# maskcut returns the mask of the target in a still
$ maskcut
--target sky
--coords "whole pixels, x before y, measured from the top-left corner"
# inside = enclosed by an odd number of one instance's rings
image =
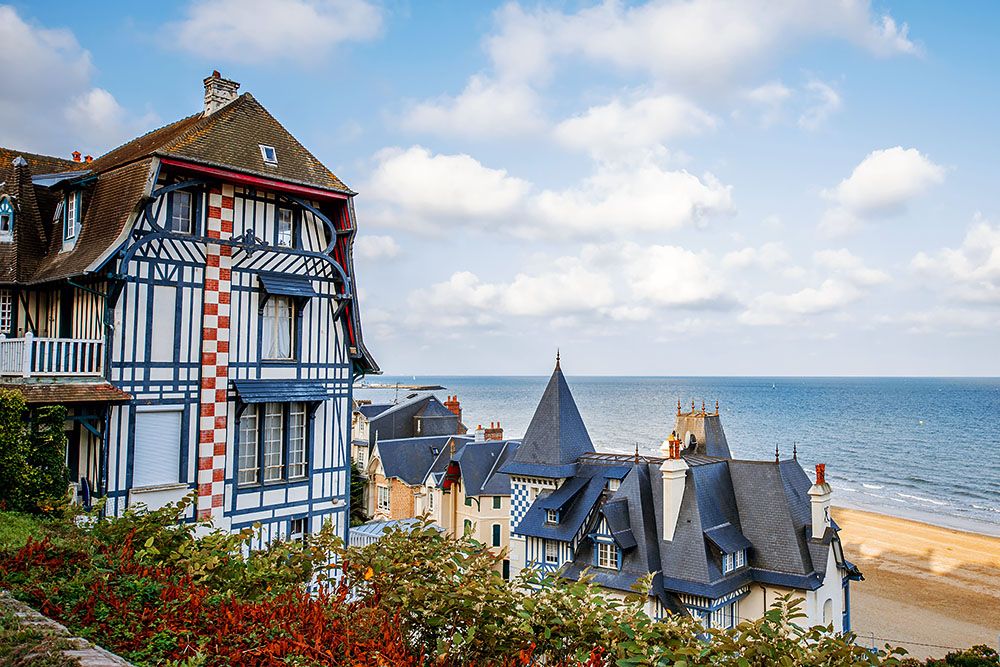
[[[1000,136],[997,132],[997,4],[885,3],[844,0],[495,3],[370,0],[201,0],[163,3],[61,2],[0,4],[0,145],[65,157],[75,149],[96,156],[134,136],[202,109],[202,79],[215,68],[258,99],[357,194],[356,271],[366,343],[386,374],[548,374],[558,347],[569,375],[1000,375]]]

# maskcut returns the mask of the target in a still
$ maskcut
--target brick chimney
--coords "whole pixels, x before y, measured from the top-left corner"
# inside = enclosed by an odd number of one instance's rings
[[[211,76],[204,79],[204,116],[208,116],[222,108],[237,98],[237,91],[241,84],[231,80],[224,79],[218,71],[213,71]]]
[[[487,441],[503,441],[503,430],[499,422],[490,422],[490,427],[484,430],[484,439]]]
[[[686,473],[689,467],[681,456],[681,440],[674,431],[669,438],[661,446],[661,451],[668,457],[660,466],[662,477],[663,522],[663,540],[672,541],[679,516],[686,483]]]
[[[830,512],[832,489],[825,479],[825,464],[816,464],[816,483],[807,491],[810,497],[812,528],[811,535],[813,539],[822,539],[827,529],[831,525]]]
[[[461,408],[460,403],[457,398],[457,395],[453,396],[449,395],[444,403],[443,402],[444,407],[453,413],[461,420],[462,416],[462,412]]]

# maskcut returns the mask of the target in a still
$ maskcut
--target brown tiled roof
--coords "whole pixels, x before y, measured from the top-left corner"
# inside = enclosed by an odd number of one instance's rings
[[[122,402],[131,400],[132,396],[107,382],[95,383],[71,382],[55,382],[53,383],[0,384],[0,389],[20,391],[27,404],[63,405],[99,402]]]
[[[0,147],[0,182],[9,181],[12,177],[14,169],[12,165],[13,160],[18,156],[22,157],[29,163],[32,173],[36,175],[40,174],[55,173],[85,169],[89,167],[86,163],[82,163],[56,157],[36,154],[9,148]]]
[[[96,173],[145,156],[158,155],[171,157],[310,186],[350,193],[350,189],[297,140],[249,93],[244,93],[231,103],[209,116],[193,115],[149,133],[111,151],[89,165]],[[259,148],[261,144],[274,147],[279,163],[274,166],[265,164]]]
[[[83,205],[84,217],[81,224],[80,235],[71,251],[61,252],[62,234],[53,233],[46,256],[42,258],[32,276],[30,282],[44,282],[81,274],[110,247],[122,232],[130,216],[138,207],[144,195],[152,166],[152,158],[147,158],[109,171],[100,175],[96,183],[85,190]]]

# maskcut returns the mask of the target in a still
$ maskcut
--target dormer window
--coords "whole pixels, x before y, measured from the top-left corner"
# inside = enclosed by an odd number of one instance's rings
[[[746,550],[742,549],[733,553],[727,553],[723,554],[723,575],[734,571],[746,565]]]
[[[4,197],[0,199],[0,241],[9,241],[13,240],[14,215],[14,209],[9,197]]]
[[[618,546],[613,542],[606,542],[602,541],[596,543],[596,560],[595,565],[600,568],[617,570],[620,569],[620,552]]]
[[[169,231],[187,234],[191,234],[193,230],[194,212],[194,197],[193,193],[182,190],[177,190],[170,193],[170,197],[168,209],[169,221]]]
[[[546,512],[546,523],[551,524],[558,524],[559,520],[559,514],[558,510],[554,509],[548,509]]]
[[[612,478],[613,479],[608,479],[607,484],[607,489],[612,492],[616,491],[620,488],[621,480]]]
[[[80,207],[81,193],[78,191],[68,193],[65,200],[64,223],[64,242],[69,243],[73,243],[77,237],[80,226]]]
[[[275,147],[260,144],[259,146],[263,160],[267,165],[277,165],[278,163]]]

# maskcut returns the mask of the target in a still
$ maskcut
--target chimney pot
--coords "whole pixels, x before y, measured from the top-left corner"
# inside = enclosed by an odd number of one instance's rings
[[[90,163],[93,161],[93,157],[90,155],[86,155],[84,158],[84,159],[86,163]]]
[[[73,151],[72,154],[72,158],[74,162],[80,162],[81,160],[82,153],[79,151]]]
[[[821,464],[816,464],[815,470],[816,474],[816,484],[820,485],[825,484],[825,464],[819,463]]]

